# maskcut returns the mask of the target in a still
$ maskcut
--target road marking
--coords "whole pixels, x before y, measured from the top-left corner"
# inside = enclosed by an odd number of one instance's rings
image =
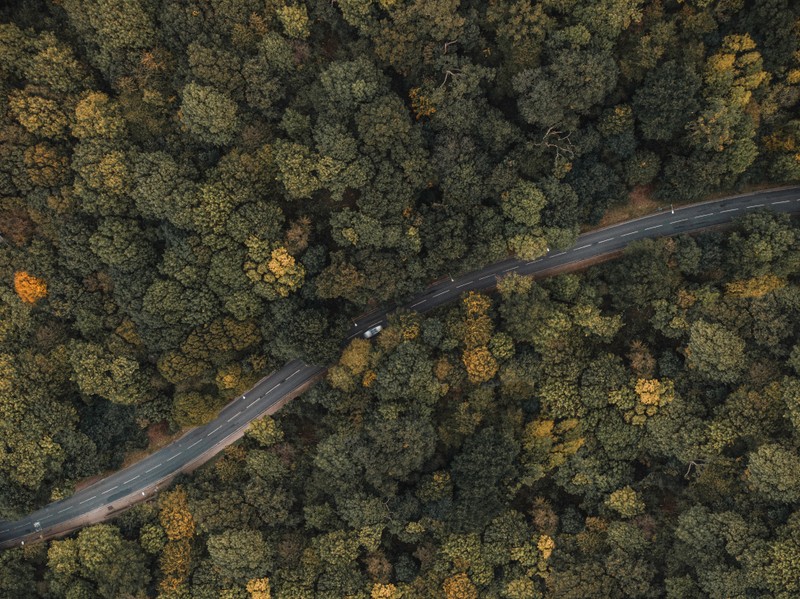
[[[257,403],[260,399],[261,398],[257,398],[249,404],[247,405],[246,409],[248,409],[250,408]]]
[[[241,410],[227,420],[228,423],[232,421],[234,419],[241,414]]]
[[[135,480],[140,477],[140,475],[136,475],[136,476],[130,479],[123,482],[122,484],[126,484]]]
[[[553,257],[561,256],[562,255],[566,254],[567,252],[564,251],[554,255]]]
[[[112,491],[117,488],[118,488],[118,485],[115,486],[101,493],[101,495],[107,494],[108,493]]]
[[[492,277],[497,276],[493,273],[492,273],[479,278],[479,280],[481,280]]]
[[[202,441],[200,440],[197,441],[188,447],[187,449],[190,449]]]
[[[159,464],[155,466],[150,469],[145,471],[145,473],[148,473],[152,471],[157,469],[158,468],[163,464],[161,463],[159,463]]]
[[[660,225],[656,225],[648,227],[644,229],[646,231],[662,227],[664,225],[662,224],[658,224]]]
[[[71,509],[71,507],[68,507],[58,511],[57,513],[60,514],[67,511]]]
[[[0,530],[0,534],[5,533],[11,530],[12,529],[5,529],[1,531]]]
[[[96,496],[93,496],[78,503],[81,504],[82,504],[92,500],[96,498],[98,496],[94,495]]]
[[[536,259],[538,260],[531,261],[526,263],[526,265],[531,265],[536,263],[540,261],[542,259]]]
[[[455,287],[460,288],[470,284],[474,282],[474,280],[471,280],[471,281],[458,285]]]
[[[697,219],[713,215],[715,213],[708,213],[700,215],[693,217],[693,218]]]
[[[265,393],[265,395],[272,392],[273,391],[280,386],[280,383],[274,386],[269,390]]]
[[[758,204],[750,205],[745,208],[749,208],[762,207],[764,206],[763,202],[762,204]]]
[[[783,201],[779,201],[771,202],[772,205],[789,203],[791,201],[789,200],[785,200]]]
[[[740,210],[737,208],[730,208],[732,209],[728,209],[720,211],[720,213],[726,213]]]
[[[426,300],[422,300],[410,306],[412,308],[413,308],[424,303],[425,303]]]
[[[298,369],[286,378],[285,380],[287,380],[291,378],[302,370],[303,369]],[[377,322],[376,324],[378,324]],[[373,324],[372,326],[374,326]]]
[[[182,452],[183,451],[179,452],[174,455],[166,460],[168,462],[174,459],[179,456]]]
[[[206,435],[206,437],[210,436],[223,427],[220,425],[212,431]]]
[[[591,246],[591,244],[587,244],[574,249],[576,251],[587,248]]]
[[[684,219],[674,220],[676,221],[671,221],[670,224],[676,224],[682,222],[688,221],[690,219],[686,218],[682,218]]]
[[[640,231],[636,230],[638,231],[635,231],[627,233],[621,235],[621,237],[624,237],[638,233]]]
[[[14,528],[12,529],[14,530],[18,530],[25,527],[26,525],[27,524],[22,524]]]
[[[503,272],[507,272],[515,270],[519,268],[519,265],[512,267],[504,270]]]
[[[614,237],[610,238],[608,238],[598,242],[596,243],[600,244],[605,243],[614,239],[616,238]]]
[[[439,296],[443,295],[449,292],[450,290],[448,289],[433,295],[432,297],[435,298]]]
[[[55,517],[52,514],[50,515],[45,516],[40,519],[40,522],[42,522],[46,520]]]

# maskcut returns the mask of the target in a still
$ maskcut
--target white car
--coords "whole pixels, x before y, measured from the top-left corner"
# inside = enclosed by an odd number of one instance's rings
[[[368,339],[373,337],[382,331],[383,328],[382,325],[378,324],[365,331],[363,334],[363,338]]]

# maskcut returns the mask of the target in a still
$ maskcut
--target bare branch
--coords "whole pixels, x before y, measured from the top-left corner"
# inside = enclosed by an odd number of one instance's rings
[[[570,140],[571,132],[565,134],[556,128],[557,124],[549,127],[547,131],[542,138],[538,145],[548,148],[555,149],[555,162],[558,162],[561,158],[570,159],[574,158],[574,146]]]
[[[450,45],[458,43],[458,42],[457,38],[456,40],[445,42],[443,46],[443,53],[446,54]]]
[[[447,70],[445,76],[443,83],[439,86],[440,88],[444,86],[447,81],[448,77],[452,76],[455,79],[456,75],[461,73],[461,69],[454,69],[452,70]]]
[[[690,460],[687,471],[684,476],[684,478],[688,478],[692,468],[694,467],[697,474],[699,475],[702,469],[705,467],[706,463],[704,460],[699,459],[697,460]]]

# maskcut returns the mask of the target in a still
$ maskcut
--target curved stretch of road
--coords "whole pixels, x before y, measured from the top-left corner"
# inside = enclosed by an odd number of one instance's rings
[[[243,436],[251,420],[276,411],[290,399],[300,394],[322,377],[326,369],[294,360],[257,383],[254,387],[227,405],[212,423],[191,430],[177,440],[146,458],[79,491],[69,498],[48,505],[16,522],[0,522],[0,548],[6,548],[43,538],[59,536],[86,525],[104,520],[140,501],[146,500],[180,473],[190,471],[207,461],[225,447]],[[404,307],[420,312],[426,312],[454,300],[463,293],[494,287],[497,278],[512,273],[541,277],[577,267],[617,253],[633,241],[644,238],[676,235],[725,224],[748,212],[761,209],[790,213],[800,212],[800,186],[758,192],[671,209],[583,234],[571,248],[548,251],[547,255],[532,261],[508,259],[458,277],[437,282],[408,301]],[[346,340],[359,336],[378,324],[386,326],[388,309],[381,309],[362,316],[356,320]]]

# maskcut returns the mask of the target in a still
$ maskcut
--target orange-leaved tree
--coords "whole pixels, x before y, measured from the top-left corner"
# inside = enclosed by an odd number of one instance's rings
[[[32,304],[47,296],[47,287],[46,282],[42,279],[23,271],[17,271],[14,277],[14,286],[17,294],[23,302]]]

